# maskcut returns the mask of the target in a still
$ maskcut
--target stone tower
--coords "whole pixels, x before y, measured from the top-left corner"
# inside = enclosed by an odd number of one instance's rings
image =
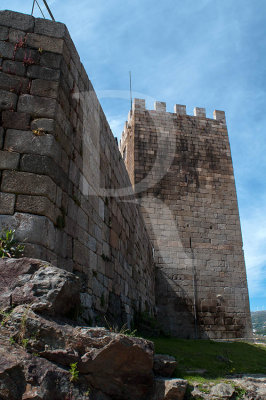
[[[187,338],[210,338],[225,339],[246,337],[251,336],[251,323],[248,292],[239,215],[233,169],[224,111],[214,111],[214,119],[206,118],[205,108],[194,108],[194,116],[186,116],[186,106],[176,104],[174,113],[166,112],[166,104],[161,102],[155,102],[155,110],[145,110],[145,100],[135,99],[133,109],[125,126],[120,145],[120,150],[141,208],[148,232],[154,247],[154,257],[156,268],[156,304],[158,320],[164,331],[176,336]]]

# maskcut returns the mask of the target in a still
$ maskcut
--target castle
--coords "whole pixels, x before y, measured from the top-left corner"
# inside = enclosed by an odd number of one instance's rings
[[[145,100],[135,99],[124,130],[119,150],[97,97],[65,25],[59,23],[9,11],[0,11],[0,106],[1,116],[0,141],[0,228],[14,228],[18,240],[25,243],[25,255],[49,261],[55,265],[74,272],[80,277],[83,284],[81,294],[83,317],[95,324],[99,316],[105,316],[110,323],[130,325],[136,313],[148,313],[155,316],[164,332],[180,337],[228,339],[246,337],[252,335],[247,284],[237,201],[229,143],[224,112],[215,111],[213,120],[206,118],[204,109],[196,108],[194,117],[186,115],[185,106],[176,105],[173,113],[167,113],[165,103],[156,102],[154,111],[145,110]]]

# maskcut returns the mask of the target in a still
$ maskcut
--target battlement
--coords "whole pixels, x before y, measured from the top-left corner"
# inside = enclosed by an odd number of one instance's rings
[[[146,111],[145,99],[139,99],[135,98],[133,101],[133,112],[138,111]],[[221,122],[226,123],[226,121],[225,112],[223,111],[218,110],[214,110],[213,115],[213,119]],[[155,101],[154,106],[154,110],[149,111],[163,112],[167,113],[166,108],[166,103],[164,102]],[[174,107],[174,114],[181,115],[187,115],[186,110],[186,106],[184,105],[176,104]],[[195,107],[194,110],[194,117],[205,118],[206,118],[206,110],[205,108]],[[130,113],[129,118],[129,120],[131,115]]]

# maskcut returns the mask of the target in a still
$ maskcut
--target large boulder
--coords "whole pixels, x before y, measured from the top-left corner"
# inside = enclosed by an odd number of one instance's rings
[[[3,309],[23,304],[31,304],[31,309],[40,312],[55,316],[64,316],[70,313],[79,307],[80,302],[80,298],[79,294],[80,290],[79,279],[73,274],[59,268],[54,267],[47,262],[26,258],[20,259],[0,259],[0,309]]]

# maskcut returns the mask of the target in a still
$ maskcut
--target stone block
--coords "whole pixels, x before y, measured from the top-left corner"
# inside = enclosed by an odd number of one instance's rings
[[[12,11],[6,10],[2,10],[4,11],[0,11],[0,25],[2,25],[13,28],[22,30],[26,32],[32,32],[34,27],[34,17],[24,14]]]
[[[4,193],[0,192],[0,214],[6,215],[10,214],[10,215],[14,214],[15,198],[15,194]],[[1,154],[0,156],[1,158]]]
[[[60,148],[53,135],[49,134],[44,134],[39,136],[30,131],[24,131],[8,129],[6,133],[5,144],[5,149],[7,150],[11,149],[20,153],[24,153],[44,155],[48,156],[56,160],[60,160]]]
[[[35,196],[19,195],[18,194],[15,209],[16,207],[16,211],[21,212],[34,214],[46,216],[55,224],[56,223],[55,212],[55,207],[53,203],[46,197],[40,196]]]
[[[54,81],[44,80],[40,79],[36,79],[32,81],[32,83],[30,93],[30,94],[35,95],[42,97],[57,98],[58,92],[59,83]]]
[[[213,115],[214,119],[220,121],[224,123],[226,123],[225,111],[224,113],[224,111],[214,110]]]
[[[52,118],[55,116],[56,110],[56,106],[57,104],[55,100],[47,98],[34,96],[26,94],[19,96],[19,99],[17,109],[20,112],[25,112],[30,114],[35,117],[43,117]]]
[[[40,65],[51,68],[59,69],[61,64],[62,58],[62,56],[58,54],[46,52],[47,53],[42,54],[40,58]]]
[[[35,20],[35,24],[34,31],[35,33],[43,35],[50,36],[54,38],[64,38],[66,30],[66,26],[63,23],[51,21],[46,19],[40,18],[36,18]]]
[[[17,153],[10,152],[6,151],[0,151],[0,170],[11,169],[15,169],[18,167],[19,161],[19,156],[21,156]]]
[[[24,40],[26,33],[23,31],[15,29],[10,28],[8,36],[9,42],[13,43],[17,43]]]
[[[20,163],[20,167],[22,171],[35,173],[38,174],[48,175],[56,184],[61,186],[66,193],[68,190],[68,185],[69,181],[67,176],[64,172],[54,160],[49,157],[32,154],[24,154],[21,159]]]
[[[137,110],[142,110],[144,111],[146,109],[145,104],[145,99],[135,99],[137,98],[133,99],[133,112]]]
[[[27,78],[19,77],[1,72],[0,73],[0,89],[4,89],[8,91],[12,91],[15,93],[25,93],[28,89],[29,84],[29,80]]]
[[[22,130],[26,130],[30,128],[30,115],[25,113],[14,112],[10,111],[3,111],[2,114],[2,123],[4,128],[9,128]]]
[[[83,266],[85,266],[89,264],[89,249],[78,241],[79,240],[74,240],[73,255],[73,260]]]
[[[4,58],[11,59],[13,58],[14,48],[14,47],[11,43],[7,42],[0,42],[0,56]]]
[[[27,75],[29,78],[46,80],[53,81],[58,81],[60,77],[60,70],[53,69],[36,65],[31,65],[33,66],[29,66],[27,71]]]
[[[206,118],[206,110],[205,108],[195,107],[194,110],[194,116],[200,117],[202,118]]]
[[[16,108],[17,100],[18,96],[14,93],[2,90],[1,88],[0,91],[0,110],[11,110]]]
[[[55,229],[53,223],[46,217],[37,215],[21,213],[16,213],[12,216],[6,216],[0,215],[0,230],[7,227],[16,231],[16,239],[22,242],[41,245],[53,251],[55,242]]]
[[[13,75],[24,76],[26,71],[25,65],[21,62],[8,60],[5,60],[4,62],[3,60],[2,71]]]
[[[186,106],[184,105],[176,104],[174,107],[174,112],[178,115],[186,115]]]
[[[62,39],[54,38],[33,33],[29,33],[27,36],[27,45],[34,48],[38,49],[41,48],[42,50],[54,53],[62,54],[63,50],[63,43],[64,43]]]
[[[29,173],[17,171],[4,171],[2,177],[2,181],[1,190],[9,193],[24,194],[44,196],[48,197],[52,202],[55,202],[56,194],[56,186],[54,182],[48,176]]]
[[[0,40],[3,41],[7,40],[8,38],[8,28],[4,26],[0,26]]]
[[[38,118],[40,119],[34,119],[31,124],[31,130],[39,130],[43,131],[47,133],[53,133],[55,129],[55,121],[52,119],[42,118]]]
[[[154,104],[154,109],[157,111],[165,112],[166,110],[166,104],[167,103],[163,102],[156,101]]]
[[[0,129],[0,149],[4,148],[3,147],[4,141],[4,130],[1,126]]]
[[[17,49],[16,50],[14,54],[14,59],[17,61],[21,61],[27,66],[31,66],[35,64],[39,64],[40,57],[40,53],[36,50],[26,48],[22,47]]]

